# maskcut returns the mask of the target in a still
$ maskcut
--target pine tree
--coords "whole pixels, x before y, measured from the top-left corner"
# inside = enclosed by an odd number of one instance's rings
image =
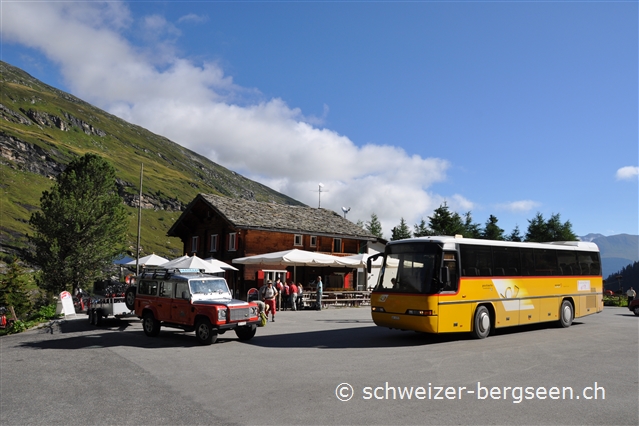
[[[371,220],[366,223],[366,229],[372,234],[379,238],[383,238],[382,227],[376,214],[372,212],[371,216]]]
[[[517,224],[511,233],[511,234],[506,237],[505,238],[506,241],[521,242],[522,238],[520,234],[520,230]]]
[[[396,227],[392,228],[392,232],[391,241],[399,240],[409,238],[411,238],[411,234],[410,230],[403,217],[402,217],[400,221],[400,224]]]
[[[465,230],[465,227],[459,214],[455,212],[451,212],[445,201],[441,206],[434,210],[433,216],[429,216],[429,227],[433,233],[432,235],[448,235],[453,236],[457,234],[464,234]]]
[[[413,236],[416,237],[421,237],[426,236],[433,235],[431,230],[427,227],[425,220],[422,218],[419,224],[415,224],[414,227]]]
[[[118,254],[123,253],[128,223],[124,206],[118,194],[115,179],[115,169],[101,157],[94,154],[87,154],[71,162],[57,178],[56,182],[50,191],[44,191],[40,200],[42,209],[32,214],[30,222],[36,233],[29,238],[34,247],[34,262],[41,267],[42,273],[38,285],[45,290],[56,293],[66,290],[74,290],[99,278],[104,270]]]
[[[576,241],[577,237],[572,230],[572,225],[569,220],[561,224],[560,214],[552,214],[550,219],[547,221],[544,219],[542,214],[538,212],[532,220],[529,220],[529,226],[525,237],[525,241],[538,242],[567,241]]]
[[[19,317],[28,312],[32,306],[26,286],[27,284],[27,277],[22,266],[19,265],[17,258],[14,257],[13,261],[8,266],[7,273],[0,278],[0,305],[5,307],[12,306]]]
[[[481,234],[480,225],[477,223],[473,223],[472,216],[470,210],[464,214],[464,232],[461,234],[465,237],[470,238],[480,238]]]
[[[496,240],[503,240],[505,239],[503,234],[504,230],[497,225],[498,220],[494,215],[490,215],[481,234],[481,239]]]

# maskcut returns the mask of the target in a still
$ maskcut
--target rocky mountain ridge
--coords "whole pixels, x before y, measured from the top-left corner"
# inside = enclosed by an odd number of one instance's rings
[[[146,239],[145,252],[156,252],[168,255],[182,252],[174,240],[169,248],[166,235],[163,231],[198,193],[216,194],[230,197],[292,205],[304,205],[298,201],[249,179],[171,141],[101,110],[74,96],[41,82],[20,69],[0,61],[0,166],[2,173],[0,200],[3,206],[3,219],[0,225],[0,252],[18,254],[26,245],[26,234],[30,231],[28,220],[32,211],[38,208],[42,191],[50,188],[52,181],[72,159],[91,151],[106,158],[116,169],[118,191],[127,205],[132,209],[138,207],[140,168],[144,168],[142,207],[159,214],[148,214],[149,220],[159,223],[143,223],[142,240]]]

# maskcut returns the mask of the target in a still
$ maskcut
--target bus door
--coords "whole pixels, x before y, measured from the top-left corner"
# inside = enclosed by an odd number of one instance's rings
[[[469,288],[467,283],[466,288],[460,288],[459,277],[459,265],[456,252],[444,252],[443,257],[443,266],[439,272],[439,280],[441,288],[438,294],[439,301],[438,324],[438,332],[448,332],[471,331],[472,323],[472,306],[469,301],[468,292]]]

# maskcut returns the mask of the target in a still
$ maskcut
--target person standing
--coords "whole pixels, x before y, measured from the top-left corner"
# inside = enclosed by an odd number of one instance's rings
[[[262,298],[264,302],[268,307],[265,313],[271,312],[272,322],[274,322],[274,318],[276,310],[276,298],[278,294],[277,290],[273,286],[272,280],[269,280],[266,286],[262,287]]]
[[[297,298],[298,304],[298,309],[301,310],[304,308],[303,295],[303,287],[301,283],[301,282],[297,284],[298,292]]]
[[[291,310],[296,311],[297,309],[297,297],[298,289],[294,282],[290,282],[292,283],[289,285],[290,299]]]
[[[320,276],[318,276],[316,282],[316,290],[317,294],[316,295],[317,297],[316,302],[317,306],[317,310],[321,311],[322,309],[322,302],[323,288],[323,284]]]
[[[277,310],[281,310],[282,306],[282,294],[283,286],[280,280],[280,278],[277,278],[274,287],[278,293],[276,300],[276,308]]]
[[[636,296],[636,293],[632,286],[626,292],[628,300],[628,306],[633,301]]]
[[[281,296],[281,301],[283,310],[285,311],[289,308],[288,307],[290,296],[290,290],[288,282],[284,281],[282,284],[283,286]]]

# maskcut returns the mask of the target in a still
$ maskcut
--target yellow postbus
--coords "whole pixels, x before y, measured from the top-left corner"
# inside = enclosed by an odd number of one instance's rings
[[[553,321],[568,328],[574,319],[603,311],[603,291],[599,250],[595,243],[574,241],[568,242],[534,243],[496,241],[444,236],[407,239],[389,242],[382,253],[383,263],[378,282],[371,295],[372,317],[376,325],[396,329],[434,333],[469,332],[478,338],[485,338],[498,328]],[[369,271],[375,256],[369,259]]]

